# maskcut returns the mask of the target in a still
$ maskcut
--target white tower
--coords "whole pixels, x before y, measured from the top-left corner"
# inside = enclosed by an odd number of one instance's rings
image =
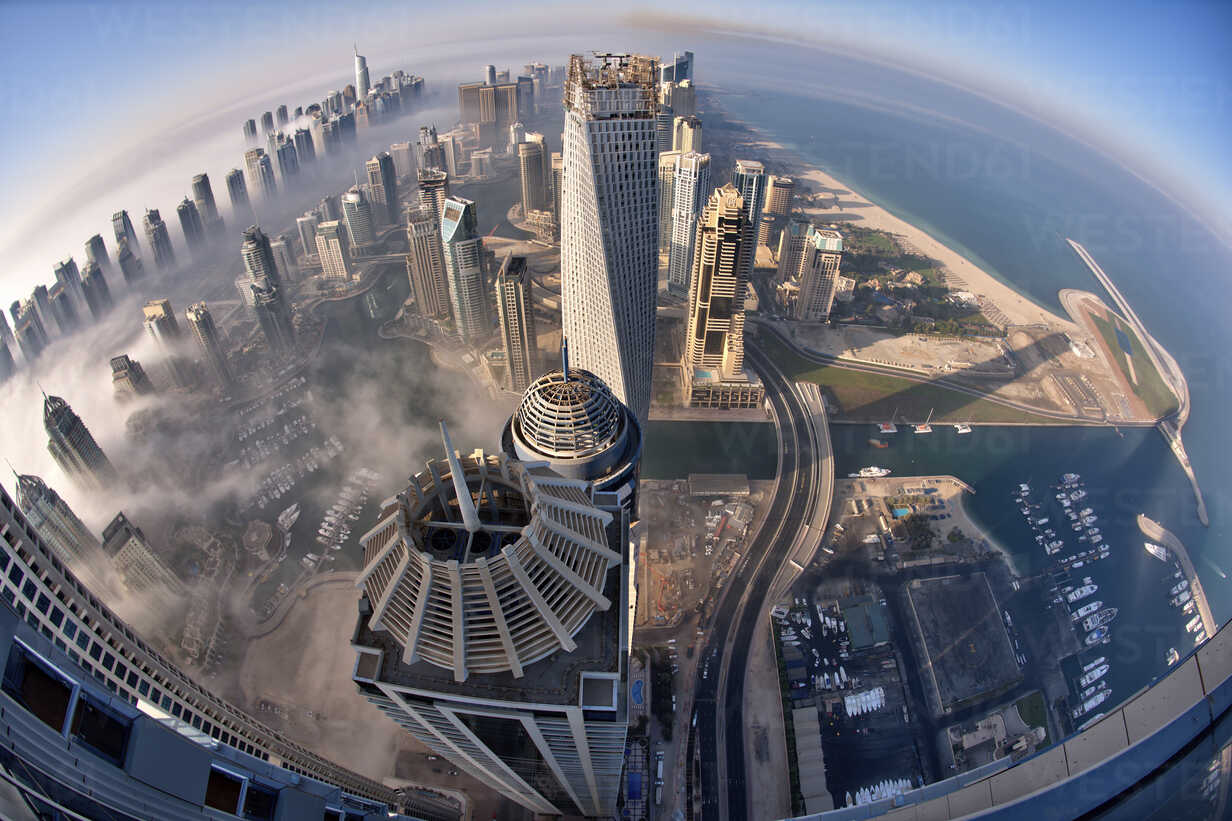
[[[370,88],[369,74],[365,57],[358,54],[357,45],[354,50],[355,58],[355,73],[356,81],[355,85],[358,100],[364,100],[368,95]]]
[[[597,374],[641,421],[647,420],[651,396],[657,280],[658,205],[657,201],[656,100],[657,59],[640,55],[598,55],[594,61],[573,55],[565,88],[564,167],[561,206],[562,315],[564,335],[570,340],[576,364]]]
[[[677,158],[672,192],[673,198],[671,209],[671,235],[669,249],[668,288],[671,292],[682,296],[688,293],[690,285],[690,273],[692,269],[697,220],[711,189],[710,182],[710,155],[691,152]]]

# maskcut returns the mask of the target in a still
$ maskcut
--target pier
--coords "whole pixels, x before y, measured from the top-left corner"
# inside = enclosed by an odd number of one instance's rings
[[[1184,545],[1176,536],[1156,522],[1140,513],[1137,518],[1137,523],[1140,530],[1147,538],[1166,547],[1175,554],[1189,583],[1192,598],[1196,603],[1207,637],[1213,636],[1217,630],[1217,625],[1195,568]]]
[[[1112,299],[1116,307],[1141,340],[1145,353],[1178,400],[1178,410],[1170,417],[1159,420],[1156,426],[1166,440],[1189,480],[1196,499],[1198,518],[1204,526],[1209,526],[1208,514],[1196,476],[1182,441],[1181,432],[1190,412],[1190,398],[1187,382],[1177,362],[1148,332],[1138,316],[1104,271],[1081,244],[1067,237],[1067,241],[1088,267]],[[1214,634],[1208,630],[1208,635]]]

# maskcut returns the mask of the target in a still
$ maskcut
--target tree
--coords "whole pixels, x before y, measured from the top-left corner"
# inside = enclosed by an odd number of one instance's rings
[[[928,519],[921,514],[910,514],[901,520],[912,550],[920,551],[929,549],[936,534]]]

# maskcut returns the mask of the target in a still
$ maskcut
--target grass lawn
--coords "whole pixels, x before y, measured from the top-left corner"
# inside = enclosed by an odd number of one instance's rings
[[[1048,736],[1048,725],[1046,713],[1046,707],[1042,693],[1035,691],[1017,702],[1016,707],[1021,718],[1030,727],[1044,727],[1047,736],[1038,749],[1044,749],[1051,744],[1051,740]]]
[[[1177,400],[1146,353],[1142,342],[1130,326],[1115,315],[1110,322],[1092,313],[1091,318],[1112,355],[1115,362],[1130,383],[1135,394],[1142,400],[1150,414],[1158,419],[1176,410]],[[1137,385],[1130,382],[1126,355],[1116,337],[1115,329],[1120,330],[1129,340],[1133,354],[1133,368],[1137,378]]]
[[[771,332],[759,335],[759,345],[784,373],[793,380],[813,382],[822,387],[839,406],[838,418],[854,421],[887,421],[897,412],[896,420],[914,423],[923,422],[932,409],[934,422],[956,422],[1058,424],[1056,420],[1008,407],[938,385],[918,382],[895,376],[857,371],[832,365],[821,365],[809,360],[787,347]]]

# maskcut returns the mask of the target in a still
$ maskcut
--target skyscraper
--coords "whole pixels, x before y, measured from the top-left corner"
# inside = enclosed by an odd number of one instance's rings
[[[62,498],[37,475],[24,474],[17,476],[17,502],[18,506],[43,539],[61,561],[76,568],[80,563],[93,564],[103,558],[101,542],[97,537]]]
[[[7,316],[0,310],[0,342],[4,342],[11,347],[15,344],[16,340],[12,330],[9,324]]]
[[[126,355],[122,355],[111,358],[110,363],[112,374],[113,391],[117,400],[124,402],[128,401],[138,396],[148,395],[154,392],[153,386],[140,363]]]
[[[346,232],[340,221],[336,220],[323,221],[317,226],[316,243],[324,275],[328,278],[350,281],[354,278],[350,262],[350,250]]]
[[[574,54],[565,87],[564,168],[561,226],[561,272],[563,333],[568,339],[578,366],[596,373],[641,421],[647,418],[651,396],[657,283],[658,195],[655,134],[657,59],[633,55],[603,55],[594,62]]]
[[[149,300],[143,308],[144,326],[147,332],[155,342],[162,355],[173,382],[180,388],[190,387],[194,380],[187,362],[181,357],[183,338],[170,302],[165,299]]]
[[[88,262],[86,268],[82,283],[85,300],[91,314],[96,321],[100,319],[113,308],[113,300],[103,272],[96,262]]]
[[[358,655],[353,677],[364,696],[436,753],[534,813],[608,818],[616,813],[628,723],[629,589],[628,525],[633,514],[641,435],[636,419],[594,374],[568,367],[540,378],[528,390],[502,437],[501,454],[458,454],[444,432],[447,467],[435,461],[389,502],[372,531],[361,540],[368,560],[360,575],[363,594],[352,644]],[[454,607],[427,607],[433,600],[454,601]]]
[[[103,530],[103,549],[120,575],[126,587],[133,593],[149,593],[165,598],[186,596],[189,590],[180,579],[157,554],[141,530],[131,523],[121,511]]]
[[[64,335],[73,329],[61,323],[51,305],[49,291],[46,285],[39,284],[33,289],[29,304],[34,315],[38,317],[41,326],[49,339],[54,335]],[[62,293],[66,293],[62,282],[57,282],[56,286]]]
[[[677,157],[672,189],[671,236],[669,247],[668,290],[679,296],[688,295],[693,265],[697,218],[706,202],[706,198],[712,189],[710,183],[710,154],[687,153]]]
[[[55,280],[62,285],[76,305],[79,310],[84,310],[86,306],[85,295],[79,269],[74,259],[70,256],[68,259],[56,264],[53,269]],[[48,317],[42,316],[45,324]],[[40,304],[39,308],[43,310],[44,306]]]
[[[115,212],[112,218],[114,234],[117,244],[126,241],[134,255],[140,256],[140,248],[132,222],[126,210]]]
[[[701,152],[702,128],[701,120],[695,116],[676,116],[673,121],[673,137],[672,146],[673,150],[684,152]]]
[[[274,172],[270,158],[263,149],[258,147],[250,149],[244,153],[245,168],[249,182],[253,189],[260,192],[262,196],[268,198],[275,195],[277,188]]]
[[[674,191],[676,167],[681,155],[680,151],[670,151],[658,154],[657,167],[659,184],[658,199],[658,248],[665,253],[670,251],[672,232],[672,221],[671,216],[674,205]]]
[[[545,149],[541,134],[538,140],[523,142],[517,145],[521,183],[523,217],[528,216],[532,210],[542,210],[548,206],[544,163]]]
[[[669,82],[680,83],[686,80],[692,81],[694,77],[693,69],[694,53],[690,51],[686,51],[681,54],[674,54],[671,62],[663,62],[660,68],[660,81],[665,83]]]
[[[538,349],[532,294],[533,282],[526,258],[522,256],[507,255],[503,260],[495,282],[496,298],[502,339],[508,373],[507,385],[509,390],[521,393],[529,386],[537,371]]]
[[[238,215],[247,215],[249,211],[249,199],[247,191],[247,187],[243,173],[240,168],[233,168],[225,175],[225,182],[228,192],[233,214]],[[236,217],[242,220],[243,217]]]
[[[418,159],[418,168],[422,171],[430,169],[446,170],[446,160],[443,149],[440,144],[436,128],[432,126],[420,126],[418,133],[418,140],[416,144],[416,151]]]
[[[443,213],[445,200],[450,196],[448,174],[443,170],[431,168],[421,168],[418,172],[418,196],[421,209],[436,214],[438,219]]]
[[[679,117],[693,117],[696,113],[696,90],[691,81],[686,79],[679,82],[665,82],[660,84],[660,99],[663,106]]]
[[[101,235],[96,234],[87,241],[85,247],[85,251],[87,260],[95,262],[106,272],[110,273],[110,259],[105,244]]]
[[[245,271],[255,283],[264,287],[277,286],[281,284],[281,275],[274,256],[268,236],[256,225],[252,225],[243,232],[243,239],[241,247],[241,255]]]
[[[359,186],[354,186],[342,195],[342,208],[352,247],[369,245],[375,241],[375,237],[372,204]]]
[[[757,161],[737,159],[732,182],[744,201],[750,217],[750,221],[753,226],[759,225],[764,203],[767,178],[763,164]]]
[[[216,237],[224,231],[224,223],[218,211],[208,174],[202,173],[194,176],[191,185],[194,202],[207,234]]]
[[[563,192],[563,184],[564,162],[562,154],[558,152],[552,152],[550,166],[552,207],[557,239],[560,234],[561,208],[561,199]]]
[[[397,177],[392,156],[387,152],[380,152],[367,161],[366,168],[368,182],[373,198],[373,209],[380,221],[390,225],[398,225],[400,207],[398,198]]]
[[[121,240],[117,252],[117,263],[125,283],[130,285],[144,278],[144,268],[143,261],[134,254],[127,241]]]
[[[81,321],[83,317],[79,315],[74,305],[62,283],[57,282],[47,293],[47,298],[52,316],[61,333],[71,333],[81,327]],[[88,309],[83,308],[83,313]]]
[[[0,383],[2,383],[10,378],[17,371],[17,366],[13,350],[15,346],[15,339],[11,342],[5,339],[0,339]],[[0,312],[0,319],[4,315]]]
[[[191,200],[185,197],[176,209],[186,244],[191,252],[195,253],[201,249],[205,241],[205,228],[200,214],[197,209],[196,204]]]
[[[713,192],[697,222],[694,259],[691,272],[685,348],[682,364],[690,405],[723,408],[755,408],[762,405],[765,390],[759,380],[744,369],[745,296],[756,253],[754,228],[749,220],[747,207],[735,187],[729,183]]]
[[[780,234],[778,244],[778,264],[776,275],[780,281],[785,281],[798,278],[800,270],[800,261],[803,253],[805,241],[811,226],[807,221],[800,219],[789,219]]]
[[[287,125],[289,118],[287,106],[284,104],[280,104],[275,111],[275,116],[277,127],[281,128]]]
[[[435,319],[449,318],[451,310],[448,282],[445,273],[444,255],[441,237],[441,221],[437,213],[412,206],[407,209],[407,232],[409,251],[407,258],[408,276],[418,309],[422,316]]]
[[[100,491],[112,491],[119,480],[117,473],[80,418],[62,398],[55,396],[46,396],[44,404],[44,427],[49,437],[48,450],[64,472],[77,482]]]
[[[242,130],[245,143],[249,145],[255,144],[258,140],[258,133],[256,121],[250,118],[244,122]]]
[[[170,270],[175,264],[174,250],[170,238],[168,229],[157,209],[147,209],[144,219],[144,228],[148,242],[152,250],[154,264],[157,269],[164,271]]]
[[[355,73],[355,91],[359,100],[363,100],[368,96],[370,89],[370,84],[369,73],[365,57],[359,54],[356,46],[354,51]]]
[[[792,213],[792,202],[795,186],[793,178],[780,175],[771,175],[768,180],[762,219],[757,225],[758,237],[758,244],[769,244]]]
[[[284,186],[290,186],[295,180],[299,173],[299,161],[294,142],[280,131],[273,138],[273,154],[277,160],[279,177],[282,179]]]
[[[309,211],[296,219],[296,226],[304,256],[309,258],[317,255],[316,240],[316,229],[321,220],[315,211]]]
[[[278,356],[292,351],[294,341],[294,329],[289,308],[279,286],[275,284],[263,285],[255,283],[251,286],[254,302],[254,310],[270,351]]]
[[[298,161],[301,166],[314,162],[316,157],[314,142],[311,132],[305,128],[300,128],[295,130],[293,137],[293,141]]]
[[[234,387],[234,381],[218,331],[205,302],[199,302],[189,306],[185,314],[190,328],[197,341],[206,364],[224,394],[230,393]]]
[[[267,111],[262,114],[260,119],[261,125],[261,132],[267,135],[272,132],[273,132],[275,127],[272,112]]]
[[[799,295],[795,313],[797,319],[808,321],[822,321],[828,319],[833,304],[843,247],[841,235],[835,231],[818,229],[810,225],[805,238],[798,271],[799,285]]]
[[[395,143],[390,146],[390,153],[393,159],[396,173],[399,178],[407,177],[414,173],[417,167],[414,146],[409,140],[405,142]]]
[[[295,255],[292,250],[286,235],[281,235],[270,239],[270,248],[273,254],[279,273],[284,285],[297,279],[299,271]]]
[[[463,342],[470,343],[482,337],[488,329],[487,308],[487,294],[485,288],[483,242],[477,227],[477,212],[475,203],[467,199],[452,197],[445,201],[441,230],[446,275],[456,332]]]

